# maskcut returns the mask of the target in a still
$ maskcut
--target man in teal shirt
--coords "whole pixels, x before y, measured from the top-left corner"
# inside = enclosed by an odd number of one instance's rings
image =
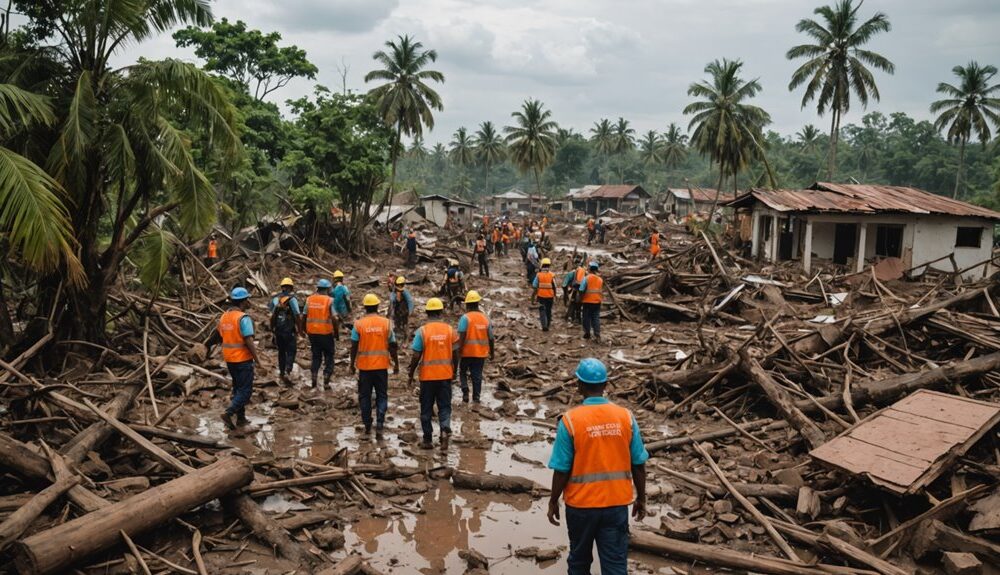
[[[334,273],[333,279],[335,286],[332,293],[334,309],[340,320],[341,325],[350,325],[349,317],[352,310],[350,299],[350,291],[344,284],[344,273],[337,269]]]

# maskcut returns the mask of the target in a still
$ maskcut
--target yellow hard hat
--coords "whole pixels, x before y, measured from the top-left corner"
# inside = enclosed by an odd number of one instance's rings
[[[479,303],[482,299],[481,295],[475,290],[470,290],[467,294],[464,300],[466,304],[473,303]]]
[[[427,300],[425,307],[426,311],[440,311],[444,309],[444,305],[441,299],[437,298],[431,298]]]
[[[286,277],[281,280],[280,285],[280,286],[284,287],[285,286],[294,286],[294,283],[292,279],[288,277]]]
[[[406,280],[404,276],[398,276],[395,281],[396,285],[401,285],[406,283]]]
[[[334,280],[335,279],[341,279],[344,277],[344,273],[340,270],[336,270],[333,275]]]
[[[375,294],[369,293],[364,296],[363,301],[363,306],[367,307],[372,306],[377,306],[380,304],[380,300]]]
[[[551,265],[551,259],[546,257],[541,260],[540,265],[544,266]]]

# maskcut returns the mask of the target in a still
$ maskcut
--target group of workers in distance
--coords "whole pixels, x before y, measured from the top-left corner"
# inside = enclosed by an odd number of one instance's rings
[[[536,249],[535,261],[531,263],[531,251],[539,244],[544,243],[548,217],[543,217],[539,222],[531,218],[522,225],[517,224],[506,217],[501,218],[490,227],[490,219],[489,215],[484,215],[473,247],[474,258],[478,264],[478,275],[486,277],[490,277],[489,260],[490,255],[500,258],[509,254],[510,245],[514,244],[520,252],[522,260],[530,270],[532,265],[537,269],[538,265]],[[533,272],[529,271],[529,282],[533,276]]]

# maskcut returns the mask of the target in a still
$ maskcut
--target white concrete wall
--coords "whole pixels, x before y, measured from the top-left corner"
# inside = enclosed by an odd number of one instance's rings
[[[919,265],[954,252],[954,257],[959,269],[965,269],[989,258],[992,252],[993,226],[991,221],[972,218],[952,218],[946,217],[932,218],[928,217],[919,221],[915,228],[913,244],[913,266]],[[983,231],[979,248],[955,246],[957,230],[960,227],[982,227]],[[968,279],[982,278],[988,271],[985,265],[964,273],[964,277]],[[949,259],[930,265],[933,268],[952,272],[953,267]],[[917,269],[914,273],[922,273],[925,269]]]
[[[437,200],[422,201],[426,215],[425,217],[436,225],[442,227],[446,226],[448,214],[448,210],[443,201]]]

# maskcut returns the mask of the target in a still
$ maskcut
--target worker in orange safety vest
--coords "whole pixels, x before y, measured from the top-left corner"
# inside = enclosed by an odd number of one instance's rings
[[[451,385],[458,367],[459,355],[457,347],[460,335],[448,324],[440,321],[444,308],[444,303],[438,298],[429,298],[425,307],[428,317],[428,322],[416,331],[411,347],[413,353],[408,374],[408,385],[412,388],[415,375],[419,366],[420,395],[420,419],[423,436],[421,447],[425,449],[432,449],[432,415],[436,405],[439,420],[441,448],[447,449],[451,432],[451,402],[452,392]]]
[[[372,391],[376,397],[376,440],[384,440],[384,424],[388,406],[388,370],[391,358],[394,374],[398,373],[399,365],[396,339],[389,318],[379,315],[380,299],[374,294],[365,294],[362,302],[366,315],[359,320],[355,321],[351,332],[350,371],[358,370],[358,396],[365,436],[370,436],[372,429]]]
[[[565,503],[565,516],[570,542],[570,549],[567,561],[569,575],[590,574],[593,548],[596,542],[602,573],[606,575],[625,575],[627,571],[629,516],[628,506],[633,504],[632,517],[641,522],[646,513],[646,478],[645,465],[649,455],[643,444],[637,421],[629,410],[609,402],[604,396],[607,379],[606,365],[594,358],[585,358],[579,363],[575,374],[578,382],[577,390],[584,399],[581,405],[569,410],[559,421],[552,453],[548,466],[553,472],[547,515],[550,524],[559,525],[560,514],[559,501],[561,496]]]
[[[599,265],[597,261],[590,261],[589,266],[589,271],[580,283],[577,294],[578,300],[582,308],[582,319],[584,339],[590,339],[592,330],[596,342],[601,343],[600,322],[600,314],[603,297],[603,279],[598,274]]]
[[[329,295],[332,285],[330,281],[324,278],[317,281],[317,291],[306,298],[305,331],[309,338],[312,356],[311,365],[311,380],[313,388],[318,388],[318,374],[322,366],[324,374],[324,386],[328,386],[334,370],[335,341],[339,336],[338,316],[334,309],[334,298]]]
[[[230,294],[230,308],[221,316],[216,333],[210,338],[209,345],[220,342],[223,359],[231,376],[233,387],[231,403],[220,417],[227,429],[234,430],[238,427],[247,427],[249,423],[245,411],[252,394],[255,364],[259,369],[266,369],[254,341],[254,323],[246,311],[249,307],[249,293],[244,287],[235,287]]]
[[[465,303],[467,312],[460,318],[458,326],[460,358],[459,367],[463,403],[469,403],[469,390],[468,379],[472,379],[472,396],[474,403],[480,403],[484,366],[486,357],[493,361],[495,344],[492,325],[489,319],[479,308],[482,297],[477,291],[471,290],[466,294]]]
[[[551,270],[551,259],[546,257],[540,261],[541,269],[536,275],[532,283],[534,290],[532,297],[532,303],[538,302],[540,323],[543,331],[548,332],[552,321],[552,311],[555,295],[556,282],[555,275]]]

